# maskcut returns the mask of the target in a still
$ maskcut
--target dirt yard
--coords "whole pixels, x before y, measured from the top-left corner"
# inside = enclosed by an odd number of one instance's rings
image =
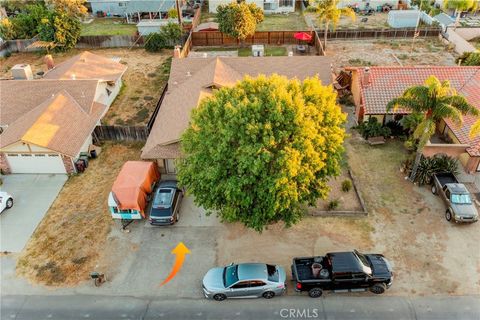
[[[396,66],[407,65],[455,65],[455,54],[439,40],[435,38],[429,38],[427,39],[417,39],[412,50],[412,40],[398,40],[393,39],[377,40],[347,41],[331,41],[327,42],[327,56],[333,57],[336,68],[348,66],[371,66],[392,65]]]
[[[362,139],[354,136],[347,143],[347,151],[351,168],[358,180],[361,193],[370,212],[367,218],[315,217],[307,217],[297,225],[285,230],[281,224],[271,226],[261,234],[246,229],[238,224],[226,225],[220,238],[217,255],[219,264],[256,260],[279,263],[289,269],[292,257],[323,254],[328,251],[351,250],[356,248],[361,251],[383,253],[394,263],[395,279],[392,289],[388,291],[389,295],[480,294],[480,251],[477,246],[480,240],[479,224],[467,225],[457,225],[447,222],[443,216],[445,210],[441,201],[426,188],[419,188],[407,182],[399,171],[400,164],[406,155],[401,142],[390,142],[382,146],[372,147],[364,143]],[[457,270],[461,270],[461,278]]]
[[[104,124],[113,125],[141,125],[147,123],[155,108],[162,89],[168,79],[170,68],[171,59],[169,59],[171,52],[167,51],[160,53],[149,53],[142,49],[135,49],[129,50],[125,48],[108,49],[90,50],[91,52],[108,57],[121,57],[121,63],[127,64],[128,68],[123,77],[123,86],[119,94],[102,121]],[[1,60],[0,78],[11,78],[10,68],[16,64],[23,63],[30,64],[35,75],[38,72],[47,70],[43,61],[44,53],[20,53],[18,54],[13,54],[9,57]],[[81,52],[80,50],[72,50],[66,53],[57,53],[53,54],[55,63],[58,64]]]
[[[139,159],[141,144],[104,144],[98,158],[89,162],[89,166],[84,173],[70,177],[45,217],[34,233],[17,262],[17,274],[24,276],[32,282],[50,285],[74,285],[88,278],[88,274],[93,270],[102,252],[106,238],[113,223],[107,207],[107,198],[117,174],[125,161]]]

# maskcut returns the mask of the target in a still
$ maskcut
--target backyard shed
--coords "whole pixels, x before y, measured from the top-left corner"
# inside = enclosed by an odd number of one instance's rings
[[[174,23],[178,23],[178,19],[154,19],[150,20],[149,19],[145,20],[142,20],[136,25],[139,33],[143,36],[153,33],[157,33],[160,32],[160,27],[166,25],[170,22]]]
[[[108,200],[108,204],[113,218],[120,219],[141,219],[145,217],[144,211],[147,206],[147,197],[153,190],[155,185],[160,177],[156,164],[152,162],[136,161],[129,161],[124,164],[113,185]]]
[[[389,26],[393,28],[401,28],[416,27],[420,17],[420,11],[416,10],[392,10],[388,13],[388,17],[387,21]]]

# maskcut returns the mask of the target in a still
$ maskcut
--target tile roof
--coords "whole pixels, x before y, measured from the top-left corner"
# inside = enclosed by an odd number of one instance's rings
[[[386,104],[392,99],[401,95],[409,86],[423,84],[426,79],[432,75],[436,76],[439,80],[449,80],[451,85],[457,92],[465,97],[469,103],[480,109],[480,67],[440,66],[408,66],[406,67],[370,67],[370,84],[363,83],[365,68],[349,68],[358,72],[360,85],[360,89],[365,110],[365,114],[386,114]],[[469,135],[470,127],[479,117],[465,116],[463,126],[459,127],[455,126],[449,119],[445,120],[447,124],[460,142],[472,146],[466,151],[473,156],[480,156],[480,135],[470,140]],[[408,113],[404,110],[397,110],[392,113]]]
[[[94,102],[92,106],[91,111],[87,113],[66,90],[62,90],[34,108],[25,113],[7,127],[1,135],[0,144],[0,149],[18,141],[26,142],[53,150],[73,157],[77,155],[86,139],[92,132],[102,114],[104,113],[107,107],[102,104]]]
[[[115,81],[123,75],[127,68],[127,66],[108,58],[85,51],[79,54],[58,65],[53,69],[48,71],[44,76],[44,79],[70,80],[79,79],[94,79],[106,81]]]
[[[247,75],[251,76],[279,74],[291,78],[304,79],[318,74],[323,84],[331,84],[331,59],[326,57],[309,56],[311,57],[224,57],[173,59],[171,67],[168,90],[163,101],[148,139],[142,153],[142,159],[171,158],[180,154],[177,147],[177,154],[158,146],[166,146],[178,142],[184,130],[188,127],[191,110],[197,107],[201,99],[212,94],[211,87],[230,86]]]

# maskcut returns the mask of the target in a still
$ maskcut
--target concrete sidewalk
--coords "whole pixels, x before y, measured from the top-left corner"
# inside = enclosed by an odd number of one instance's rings
[[[62,188],[67,179],[67,175],[31,174],[11,174],[13,175],[2,176],[3,182],[1,190],[9,193],[13,196],[14,204],[12,208],[4,211],[0,216],[0,251],[16,252],[20,252],[24,247]]]

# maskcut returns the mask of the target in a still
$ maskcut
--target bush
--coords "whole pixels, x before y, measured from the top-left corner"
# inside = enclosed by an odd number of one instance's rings
[[[447,155],[437,155],[439,156],[427,157],[422,157],[419,164],[414,181],[421,185],[426,185],[431,183],[433,175],[437,173],[447,173],[458,174],[458,159],[454,158]]]
[[[382,126],[382,124],[378,122],[377,118],[371,116],[367,122],[363,122],[356,127],[356,128],[362,136],[366,139],[370,138],[371,137],[388,136],[392,133],[391,132],[390,128]]]
[[[166,25],[165,25],[160,28],[160,32],[163,36],[166,41],[165,45],[171,47],[175,45],[180,44],[180,42],[182,35],[182,29],[179,24],[171,22],[170,22]]]
[[[457,65],[459,61],[462,66],[480,66],[480,52],[466,52],[456,59]]]
[[[163,34],[159,33],[150,33],[148,37],[146,42],[145,43],[145,50],[149,52],[158,52],[162,50],[162,49],[166,47],[166,42],[167,42]]]
[[[349,192],[352,188],[352,181],[349,179],[345,179],[342,183],[341,187],[343,192]]]
[[[333,199],[335,200],[331,200],[328,204],[327,209],[330,211],[332,211],[338,208],[339,204],[339,200],[337,199]]]

